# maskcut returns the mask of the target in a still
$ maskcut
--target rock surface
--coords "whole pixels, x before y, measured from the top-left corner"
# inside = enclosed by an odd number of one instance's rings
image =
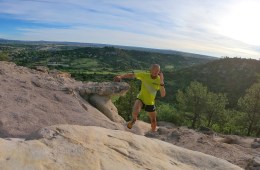
[[[87,92],[102,94],[107,94],[112,95],[125,93],[127,86],[125,83],[83,83],[79,81],[76,81],[66,74],[61,72],[49,71],[39,71],[18,66],[12,63],[6,62],[0,62],[0,137],[24,137],[36,130],[43,127],[58,124],[71,124],[84,125],[99,126],[112,129],[119,129],[124,130],[123,125],[112,121],[106,116],[81,97],[76,89],[83,88],[95,89]],[[120,116],[116,113],[114,113],[116,118]],[[96,85],[93,87],[88,87],[91,85]]]
[[[84,83],[82,86],[78,87],[78,91],[79,91],[81,95],[96,94],[102,96],[122,95],[123,95],[127,92],[130,87],[127,83],[123,82],[100,82],[102,83],[94,82],[86,82],[88,83]]]
[[[57,170],[78,169],[101,170],[123,170],[139,170],[147,169],[158,170],[164,169],[185,170],[194,170],[198,169],[213,170],[240,170],[241,168],[221,159],[198,152],[187,150],[156,139],[150,139],[143,136],[135,135],[131,133],[118,130],[112,130],[99,127],[86,127],[74,125],[60,125],[43,128],[37,133],[30,136],[30,140],[25,141],[0,139],[0,167],[6,170],[17,169],[42,169]]]
[[[135,141],[134,147],[138,153],[139,148],[136,146],[150,145],[154,145],[149,139],[144,140],[134,136],[128,132],[118,133],[122,131],[128,131],[135,134],[144,135],[150,138],[156,138],[170,143],[176,145],[215,156],[245,168],[249,161],[248,167],[255,167],[259,159],[252,159],[260,156],[260,148],[254,145],[259,139],[244,138],[241,143],[241,139],[235,136],[217,136],[213,133],[201,133],[187,128],[179,127],[167,122],[162,123],[158,122],[159,128],[157,133],[150,133],[150,124],[141,121],[137,121],[131,130],[126,128],[126,122],[118,123],[113,121],[121,122],[118,116],[116,109],[110,99],[111,95],[120,95],[124,94],[129,86],[125,83],[121,82],[117,83],[111,82],[102,83],[84,82],[76,81],[70,77],[70,74],[38,67],[39,71],[17,66],[12,63],[4,62],[0,62],[0,168],[5,167],[11,169],[34,169],[53,169],[56,167],[59,169],[85,169],[80,166],[86,164],[81,162],[82,158],[78,157],[74,158],[69,155],[59,158],[57,155],[68,153],[72,155],[76,152],[81,152],[85,154],[85,143],[84,147],[76,145],[78,138],[78,131],[74,129],[79,127],[80,133],[84,142],[91,137],[93,133],[100,133],[102,137],[103,132],[97,131],[82,130],[80,126],[73,126],[72,130],[63,130],[43,127],[58,124],[68,124],[90,126],[97,126],[109,129],[117,129],[118,131],[109,131],[106,133],[117,134],[114,138],[120,140],[121,135],[125,137],[125,133]],[[128,162],[124,164],[135,167],[138,165],[136,169],[145,169],[150,160],[146,160],[146,155],[137,156],[133,157],[124,157]],[[106,161],[106,157],[112,158],[116,158],[115,152],[110,148],[110,152],[98,157],[94,161],[105,160],[105,163],[99,164],[100,169],[107,164],[113,164],[115,160]],[[148,153],[152,150],[151,156],[159,158],[153,155],[156,153],[164,159],[165,157],[160,149],[154,150],[149,146],[146,146],[142,152]],[[99,143],[96,153],[110,138],[103,137],[98,140],[96,134],[92,137]],[[89,104],[91,96],[97,96],[95,101],[98,105],[107,104],[106,108],[95,108],[93,103]],[[192,162],[191,167],[195,169],[208,169],[203,167],[209,166],[200,163],[195,166],[196,162]],[[156,167],[161,166],[161,161],[151,157],[154,162],[150,163]],[[189,162],[184,162],[185,165],[179,164],[182,168],[187,169],[191,168]],[[73,161],[75,158],[77,163],[67,164],[67,159]],[[69,131],[69,137],[65,138],[64,132]],[[188,152],[187,160],[193,160]],[[167,153],[166,157],[176,157]],[[39,132],[35,133],[39,128],[44,128]],[[35,139],[26,141],[22,138]],[[126,150],[130,153],[135,153],[131,150]],[[41,165],[35,165],[38,160]],[[177,165],[173,169],[180,169]],[[217,168],[223,165],[216,165]],[[106,111],[110,111],[107,113],[101,113]],[[89,161],[93,160],[90,156]],[[220,160],[219,164],[224,163]],[[132,161],[135,165],[131,165]],[[63,147],[64,144],[67,148]]]
[[[260,138],[259,140],[255,139],[253,143],[252,141],[251,147],[254,148],[260,148]]]
[[[259,170],[260,168],[260,157],[255,157],[251,159],[248,164],[246,168],[246,170]]]
[[[111,120],[114,122],[123,123],[125,123],[125,120],[118,114],[118,110],[117,109],[112,102],[110,98],[106,96],[102,96],[95,94],[94,95],[90,95],[89,99],[89,103],[91,104],[105,115]]]
[[[158,122],[159,128],[156,134],[147,132],[145,135],[150,138],[154,138],[168,142],[181,147],[211,155],[228,161],[243,168],[245,168],[252,163],[252,159],[255,157],[260,157],[260,148],[252,148],[251,146],[252,142],[259,141],[251,137],[243,137],[232,135],[224,135],[215,133],[213,134],[207,134],[185,127],[178,127],[170,123],[164,122]]]

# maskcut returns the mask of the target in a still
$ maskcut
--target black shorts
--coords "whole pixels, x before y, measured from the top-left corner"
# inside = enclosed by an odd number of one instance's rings
[[[143,109],[148,112],[154,112],[156,109],[155,105],[145,105],[141,99],[137,98],[137,99],[141,101],[143,105],[142,108]]]

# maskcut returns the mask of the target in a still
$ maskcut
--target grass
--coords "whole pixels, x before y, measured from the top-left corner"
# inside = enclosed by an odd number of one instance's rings
[[[95,60],[87,58],[80,58],[76,60],[71,63],[71,67],[76,68],[88,68],[95,67],[99,67],[99,63]]]

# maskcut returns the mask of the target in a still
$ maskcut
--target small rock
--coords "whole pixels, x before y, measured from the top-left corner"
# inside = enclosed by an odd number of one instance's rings
[[[160,127],[158,130],[158,132],[160,135],[164,135],[169,133],[169,130],[168,129],[164,127]]]
[[[150,131],[145,134],[146,137],[155,138],[159,137],[159,135],[158,131],[154,132],[152,131]]]
[[[46,73],[48,73],[49,69],[47,67],[41,66],[36,66],[35,70],[40,71]]]
[[[200,126],[199,129],[199,131],[205,134],[210,135],[214,134],[214,131],[213,130],[209,128],[204,126]]]
[[[170,137],[177,141],[181,140],[180,139],[181,134],[177,131],[176,130],[172,132],[171,133]]]
[[[249,162],[246,168],[244,169],[249,170],[260,170],[260,157],[255,157],[250,160],[249,161]]]
[[[252,148],[260,148],[260,141],[254,141],[251,145]]]
[[[221,139],[221,142],[229,144],[239,144],[240,143],[239,138],[238,136],[232,135],[227,135],[227,137],[226,135],[222,141]]]

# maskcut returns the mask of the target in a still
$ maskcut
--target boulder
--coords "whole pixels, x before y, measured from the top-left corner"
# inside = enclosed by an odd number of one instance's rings
[[[94,94],[89,97],[89,103],[91,104],[100,111],[111,120],[114,122],[123,123],[125,123],[125,121],[118,113],[118,111],[114,104],[112,102],[110,98],[106,96],[102,96]]]
[[[78,89],[84,88],[93,90],[86,90],[93,95],[105,95],[113,95],[126,93],[127,88],[127,84],[122,82],[116,83],[85,83],[77,81],[62,73],[57,71],[51,71],[47,72],[39,71],[19,66],[9,62],[0,62],[0,71],[1,69],[0,83],[0,137],[20,137],[24,138],[36,130],[48,126],[58,124],[68,124],[98,126],[114,129],[125,129],[124,125],[116,122],[123,122],[117,113],[116,109],[110,101],[107,101],[109,107],[102,110],[109,110],[113,108],[115,112],[111,112],[110,118],[107,117],[107,112],[104,114],[90,104],[83,98],[79,94]]]
[[[260,168],[260,157],[252,157],[254,158],[250,159],[248,164],[246,168],[244,169],[249,170],[259,170]]]
[[[108,96],[119,95],[123,95],[128,91],[130,87],[129,84],[128,84],[124,82],[100,82],[102,83],[96,82],[89,82],[85,83],[81,86],[77,88],[80,93],[80,95],[87,95],[96,94],[102,96]]]
[[[44,128],[38,131],[37,135],[34,134],[30,139],[25,141],[0,139],[0,167],[5,170],[14,169],[46,169],[50,170],[65,169],[80,169],[103,170],[119,169],[130,170],[139,170],[148,169],[159,170],[163,169],[186,170],[198,170],[202,169],[217,170],[221,170],[225,169],[232,170],[240,170],[241,168],[226,161],[215,157],[198,152],[178,147],[162,141],[148,138],[119,130],[114,130],[90,126],[86,127],[74,125],[59,125]]]
[[[260,148],[260,139],[256,139],[251,143],[251,147],[254,148]]]
[[[49,69],[47,67],[43,66],[37,66],[36,65],[35,70],[40,71],[46,73],[50,72],[49,71]]]

